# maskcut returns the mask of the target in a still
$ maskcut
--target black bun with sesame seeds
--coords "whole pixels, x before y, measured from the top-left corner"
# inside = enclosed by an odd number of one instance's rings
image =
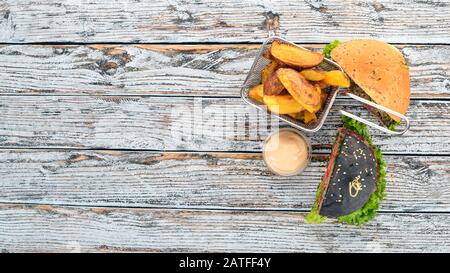
[[[338,222],[346,223],[356,225],[361,225],[366,223],[375,217],[380,206],[380,202],[384,199],[385,195],[386,181],[386,165],[380,149],[373,144],[372,139],[365,125],[355,120],[344,116],[342,120],[344,127],[338,130],[337,137],[331,153],[327,168],[322,180],[317,189],[316,200],[311,210],[305,217],[307,223],[313,223],[317,224],[323,222],[327,217],[336,218]]]
[[[328,165],[327,169],[320,187],[322,187],[322,194],[318,198],[318,212],[321,216],[325,216],[335,218],[349,214],[361,208],[369,199],[374,191],[376,190],[378,178],[378,170],[377,161],[370,145],[362,136],[351,130],[346,128],[340,128]]]

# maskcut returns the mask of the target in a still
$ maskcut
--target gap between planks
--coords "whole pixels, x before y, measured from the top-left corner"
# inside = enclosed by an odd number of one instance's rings
[[[103,152],[101,151],[110,152],[149,152],[162,153],[185,154],[219,154],[230,155],[261,154],[263,151],[255,151],[235,150],[231,151],[227,150],[206,150],[208,151],[200,150],[169,150],[153,149],[113,148],[97,148],[75,147],[66,147],[62,146],[60,147],[54,146],[50,147],[32,147],[20,146],[14,147],[4,146],[0,146],[0,151],[15,151],[19,152],[36,151],[86,151]],[[433,154],[425,152],[405,153],[387,152],[383,152],[383,155],[394,156],[412,156],[435,157],[450,157],[450,153],[433,153]],[[322,151],[313,151],[315,152],[311,155],[316,157],[331,154],[327,151]]]
[[[160,94],[124,94],[98,94],[44,94],[35,94],[13,93],[0,93],[0,97],[43,97],[47,96],[56,97],[96,97],[100,98],[105,97],[125,97],[148,98],[182,98],[191,99],[195,98],[202,99],[235,99],[242,98],[239,96],[227,96],[195,95],[190,95],[176,94],[172,95]],[[445,102],[450,101],[450,97],[439,97],[439,94],[434,97],[413,97],[409,99],[412,101],[441,101]],[[345,96],[341,96],[336,98],[336,100],[348,101],[352,101],[354,100]]]
[[[0,46],[17,45],[42,46],[93,46],[98,45],[107,46],[111,45],[112,46],[153,46],[151,45],[160,46],[200,46],[204,45],[209,46],[259,46],[263,44],[262,42],[207,42],[209,41],[201,42],[176,42],[178,41],[170,42],[132,42],[134,43],[126,42],[67,42],[49,41],[47,42],[0,42]],[[410,43],[403,43],[389,42],[389,44],[399,47],[410,46],[445,46],[450,45],[450,43],[416,43],[418,42]],[[315,42],[311,42],[303,43],[297,42],[295,43],[303,46],[320,47],[327,45],[327,43]]]
[[[196,212],[194,211],[219,212],[235,211],[238,212],[282,212],[296,214],[306,214],[311,210],[307,209],[271,208],[234,207],[212,206],[208,207],[204,206],[143,206],[104,205],[74,204],[59,202],[8,202],[2,201],[0,203],[0,207],[18,207],[23,206],[32,208],[49,210],[53,208],[71,208],[92,209],[93,211],[112,210],[137,210],[156,211],[165,210],[174,211],[179,210]],[[422,214],[431,214],[446,215],[450,214],[450,211],[395,211],[379,209],[376,214],[394,215],[401,214],[407,215]]]

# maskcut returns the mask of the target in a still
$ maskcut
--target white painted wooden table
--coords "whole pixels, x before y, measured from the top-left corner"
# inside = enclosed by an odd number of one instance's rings
[[[0,5],[0,179],[0,252],[56,251],[282,251],[317,252],[364,251],[449,252],[450,246],[450,0],[444,0],[324,0],[276,1],[250,0],[177,1],[145,0],[97,1],[1,0]],[[254,116],[239,97],[239,89],[252,62],[259,44],[267,37],[267,22],[280,23],[279,35],[317,50],[334,39],[346,40],[359,37],[375,37],[394,44],[403,52],[411,68],[412,101],[408,115],[413,127],[404,137],[388,137],[373,131],[374,141],[384,152],[388,167],[387,197],[377,218],[364,227],[355,227],[328,221],[322,225],[306,225],[304,219],[305,213],[311,208],[316,188],[321,179],[339,121],[338,109],[349,105],[367,117],[366,112],[345,98],[339,98],[324,128],[318,133],[311,136],[314,152],[313,162],[301,176],[287,178],[277,177],[267,171],[261,159],[261,143],[270,131],[262,121],[265,115]],[[205,119],[211,124],[220,124],[221,134],[211,130],[195,131],[192,136],[181,129],[180,124],[201,124]],[[173,109],[183,109],[192,114],[190,118],[178,119],[173,117]],[[196,108],[202,114],[202,118],[195,114]]]

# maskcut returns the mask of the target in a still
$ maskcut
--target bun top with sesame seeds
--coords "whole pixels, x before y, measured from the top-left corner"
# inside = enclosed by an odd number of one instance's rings
[[[371,39],[356,39],[343,43],[339,45],[331,51],[331,56],[344,70],[353,81],[376,103],[398,112],[402,114],[406,114],[410,100],[410,82],[409,69],[401,52],[396,48],[382,41]],[[393,115],[389,114],[392,119],[399,122],[399,118]]]

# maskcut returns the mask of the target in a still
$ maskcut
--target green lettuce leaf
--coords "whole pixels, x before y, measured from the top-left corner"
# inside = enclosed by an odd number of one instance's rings
[[[397,127],[399,124],[400,123],[396,121],[392,119],[391,118],[391,122],[389,126],[388,127],[389,130],[395,131]]]
[[[342,43],[338,40],[336,40],[332,42],[325,46],[322,53],[323,53],[326,58],[331,58],[331,51],[340,44]]]
[[[319,186],[317,189],[316,198],[315,197],[316,202],[314,203],[313,207],[309,213],[305,216],[306,223],[317,224],[319,224],[323,222],[327,217],[320,215],[318,209],[318,204],[317,199],[318,201],[321,195],[322,195],[323,191],[320,186],[320,183]]]

